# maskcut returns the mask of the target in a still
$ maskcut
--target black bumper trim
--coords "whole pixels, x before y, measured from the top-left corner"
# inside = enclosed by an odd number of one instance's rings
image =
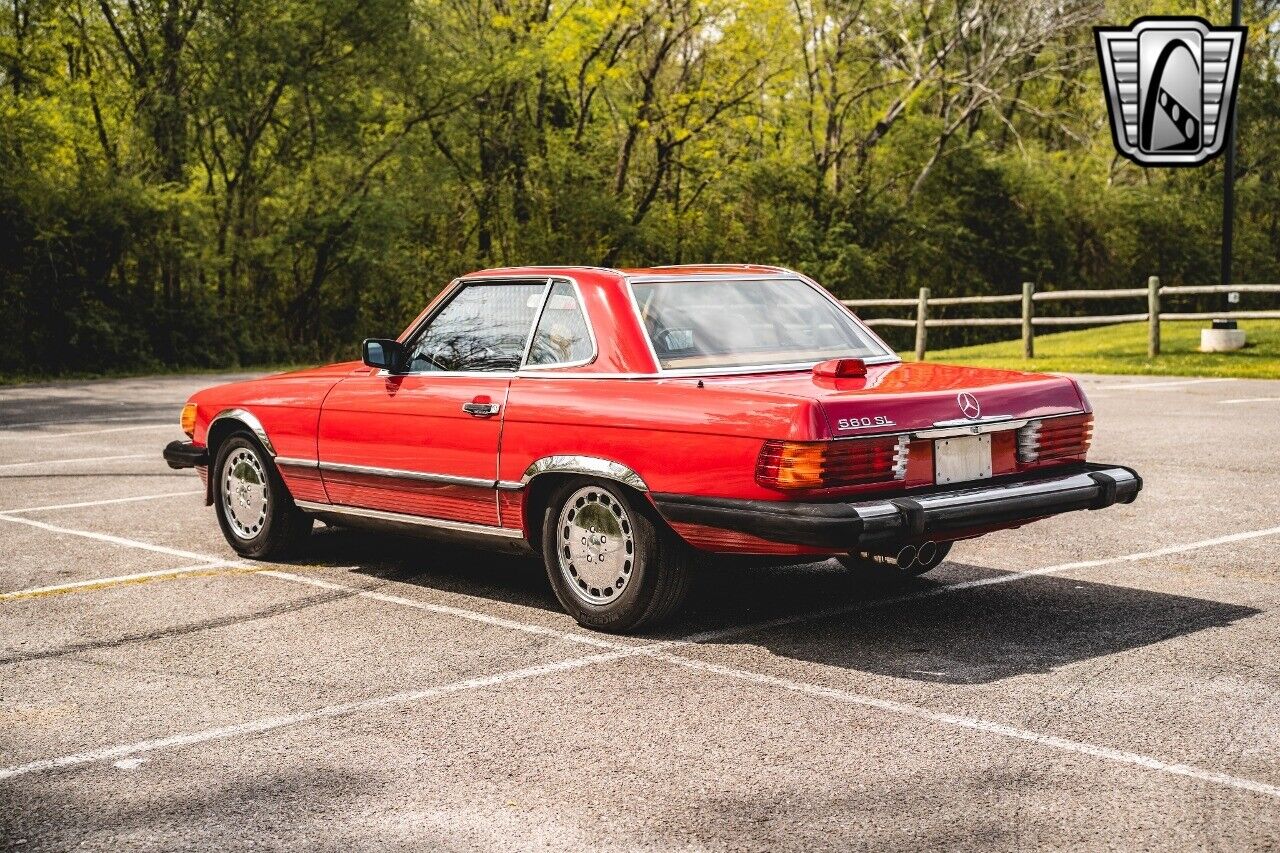
[[[1103,509],[1116,503],[1132,503],[1142,488],[1142,479],[1132,468],[1086,463],[1055,471],[954,489],[937,489],[908,496],[835,503],[811,503],[731,499],[655,493],[651,496],[660,513],[670,522],[686,522],[751,534],[768,540],[806,546],[850,550],[922,540],[952,532],[998,524],[1016,524],[1071,511]]]
[[[207,449],[196,445],[189,441],[178,441],[174,440],[165,446],[163,453],[163,457],[170,468],[175,469],[192,468],[209,464]]]

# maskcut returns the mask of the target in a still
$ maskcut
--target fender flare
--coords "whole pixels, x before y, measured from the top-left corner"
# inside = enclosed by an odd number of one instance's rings
[[[631,468],[618,462],[598,457],[583,455],[554,455],[537,459],[527,467],[520,481],[509,486],[513,488],[524,488],[535,478],[544,474],[554,473],[575,474],[605,478],[621,483],[646,494],[650,490],[643,478]]]
[[[249,429],[259,441],[270,457],[275,458],[277,453],[261,421],[249,411],[241,408],[228,408],[220,411],[210,420],[205,433],[205,443],[208,450],[213,450],[209,440],[210,435],[214,433],[215,425],[223,421],[234,422]],[[212,505],[213,501],[215,473],[212,469],[216,460],[216,454],[211,453],[209,459],[210,471],[206,477],[205,490],[205,506]]]
[[[221,411],[211,419],[206,430],[206,446],[208,442],[208,436],[219,421],[226,420],[238,421],[253,432],[269,455],[274,458],[277,454],[264,427],[258,418],[250,412],[241,408],[229,408]]]

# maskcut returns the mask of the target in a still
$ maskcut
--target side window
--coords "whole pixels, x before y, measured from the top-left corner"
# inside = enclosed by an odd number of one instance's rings
[[[593,349],[587,322],[573,286],[564,282],[557,282],[552,289],[534,335],[528,361],[528,365],[550,365],[581,362],[592,357]]]
[[[411,345],[409,367],[410,371],[514,371],[519,367],[532,323],[546,291],[546,282],[465,285],[431,321]]]

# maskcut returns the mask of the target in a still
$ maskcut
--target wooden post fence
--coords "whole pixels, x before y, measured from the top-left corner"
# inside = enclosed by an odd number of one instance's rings
[[[927,338],[927,326],[928,306],[930,291],[929,287],[920,287],[917,309],[915,347],[915,356],[917,361],[923,361],[925,358]]]
[[[915,329],[915,358],[923,361],[927,351],[928,329],[935,327],[984,327],[1005,326],[1021,328],[1024,359],[1034,359],[1034,339],[1036,326],[1067,327],[1142,322],[1149,323],[1148,353],[1153,359],[1161,352],[1161,323],[1173,321],[1205,321],[1221,318],[1238,319],[1280,319],[1280,310],[1239,310],[1214,313],[1166,311],[1161,308],[1164,298],[1237,292],[1249,294],[1280,294],[1280,284],[1188,285],[1162,286],[1158,276],[1150,276],[1145,288],[1036,291],[1034,283],[1024,282],[1021,294],[931,298],[929,287],[920,287],[918,299],[908,297],[841,300],[845,306],[859,309],[868,307],[906,309],[915,308],[915,318],[895,317],[863,318],[869,326],[895,326]],[[1089,315],[1060,315],[1036,316],[1035,303],[1045,301],[1134,300],[1147,297],[1147,311],[1142,313]],[[991,304],[1021,304],[1021,317],[929,317],[930,308]]]
[[[1035,286],[1033,282],[1024,282],[1022,293],[1022,328],[1023,358],[1028,359],[1034,358],[1034,326],[1033,322],[1034,312],[1034,301]]]

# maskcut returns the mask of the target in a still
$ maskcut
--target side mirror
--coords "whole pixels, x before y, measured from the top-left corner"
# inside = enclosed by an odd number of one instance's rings
[[[362,359],[364,364],[371,367],[385,370],[392,374],[404,373],[405,355],[404,347],[397,341],[393,339],[365,339],[362,344]]]

